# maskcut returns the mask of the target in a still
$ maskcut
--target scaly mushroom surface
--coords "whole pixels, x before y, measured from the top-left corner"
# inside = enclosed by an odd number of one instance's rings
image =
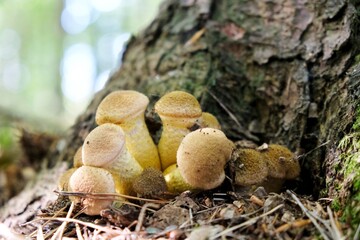
[[[149,102],[148,97],[143,94],[136,91],[126,90],[118,90],[120,91],[115,91],[106,96],[99,105],[96,112],[96,121],[98,125],[106,123],[113,123],[119,125],[125,133],[127,147],[132,156],[138,161],[143,168],[152,167],[159,169],[161,169],[161,165],[157,148],[152,139],[145,123],[145,111]]]
[[[205,190],[216,188],[224,181],[225,177],[224,168],[231,155],[234,145],[225,135],[221,130],[210,128],[203,128],[190,133],[182,140],[177,152],[177,162],[180,173],[186,182],[193,187],[198,189]]]
[[[176,153],[180,143],[187,134],[190,133],[190,129],[196,124],[202,113],[200,105],[196,98],[191,94],[181,91],[173,91],[161,97],[155,105],[155,111],[161,119],[163,128],[162,129],[162,133],[158,144],[158,148],[162,169],[164,170],[171,165],[176,163]]]
[[[91,193],[115,193],[115,184],[113,180],[112,175],[107,170],[100,168],[88,166],[83,166],[75,170],[70,178],[69,182],[69,186],[70,190],[74,192]],[[98,199],[86,197],[76,197],[74,196],[69,198],[76,203],[81,203],[84,208],[84,213],[88,215],[99,215],[101,210],[108,208],[112,204],[113,200],[109,199]]]
[[[127,149],[126,138],[122,128],[114,124],[109,123],[105,123],[92,130],[85,139],[82,149],[82,154],[83,164],[86,166],[91,166],[103,168],[109,170],[114,176],[117,192],[123,194],[132,194],[132,183],[135,178],[140,175],[143,169]]]

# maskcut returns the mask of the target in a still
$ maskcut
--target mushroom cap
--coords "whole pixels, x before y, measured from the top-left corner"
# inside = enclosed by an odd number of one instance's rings
[[[70,190],[74,192],[95,193],[115,193],[115,184],[112,177],[111,173],[104,169],[95,167],[87,166],[82,166],[75,171],[70,178],[69,183]],[[99,215],[101,210],[108,208],[112,204],[113,200],[98,199],[92,198],[83,198],[75,197],[74,199],[75,203],[80,201],[85,208],[84,212],[89,215]]]
[[[202,115],[200,120],[200,124],[202,128],[208,127],[217,129],[221,129],[221,126],[219,122],[216,117],[212,114],[208,112],[202,112]]]
[[[99,126],[92,130],[87,136],[84,141],[82,149],[82,154],[83,164],[88,166],[103,167],[105,168],[111,165],[125,148],[125,135],[122,129],[118,126],[110,123],[106,123]]]
[[[70,168],[61,175],[58,181],[58,189],[61,191],[69,191],[69,180],[72,175],[77,169],[78,168]]]
[[[166,191],[167,191],[167,186],[163,175],[161,171],[157,169],[150,167],[150,168],[143,169],[145,170],[134,180],[133,184],[133,188],[135,192],[141,196],[146,197],[152,197],[157,196]]]
[[[83,165],[82,158],[82,146],[80,146],[77,150],[73,158],[73,165],[76,169],[77,168]]]
[[[270,144],[267,151],[267,155],[273,157],[281,162],[282,167],[285,171],[285,174],[284,178],[287,179],[292,179],[298,177],[300,174],[300,165],[294,153],[290,151],[287,147],[281,145],[275,144]]]
[[[155,111],[162,117],[185,118],[197,118],[201,116],[202,112],[200,105],[196,98],[192,95],[186,92],[180,91],[173,91],[166,94],[157,101],[155,105]]]
[[[195,188],[186,183],[180,172],[178,166],[177,168],[177,164],[172,164],[163,171],[163,173],[167,186],[169,192],[179,194],[187,190],[191,190]]]
[[[239,148],[233,151],[232,157],[235,176],[235,184],[242,186],[249,186],[262,183],[266,178],[268,174],[268,170],[266,162],[262,159],[261,153],[254,149],[245,149]]]
[[[144,113],[149,101],[148,97],[143,94],[136,91],[128,90],[119,90],[111,93],[104,98],[99,105],[96,112],[96,123],[99,125],[107,123],[123,124],[126,120],[134,118],[139,115]]]
[[[300,167],[299,163],[295,159],[295,155],[287,147],[276,144],[269,144],[268,148],[261,151],[263,155],[268,166],[268,171],[269,169],[268,175],[269,177],[286,179],[287,178],[294,178],[300,174]]]
[[[268,171],[268,176],[274,178],[285,178],[286,173],[286,169],[285,168],[284,163],[281,152],[276,149],[273,149],[270,144],[266,149],[261,149],[260,152],[262,154],[263,158],[267,165]]]
[[[206,190],[216,188],[222,183],[225,178],[224,166],[229,159],[233,148],[233,144],[225,135],[221,130],[210,128],[202,128],[204,129],[199,129],[186,135],[182,141],[177,152],[177,163],[180,172],[186,182],[195,188]]]

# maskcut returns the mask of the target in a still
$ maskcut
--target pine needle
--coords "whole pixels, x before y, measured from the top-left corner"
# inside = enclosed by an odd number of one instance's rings
[[[223,237],[232,232],[235,230],[254,224],[261,218],[271,214],[276,211],[285,206],[283,205],[285,204],[280,204],[269,211],[259,216],[255,217],[254,217],[238,225],[236,225],[221,232],[215,235],[210,237],[210,240],[220,238],[218,237]]]

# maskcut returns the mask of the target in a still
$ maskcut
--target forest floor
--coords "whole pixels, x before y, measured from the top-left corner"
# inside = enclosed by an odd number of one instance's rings
[[[58,239],[62,237],[66,239],[187,239],[195,240],[200,239],[348,239],[348,226],[338,221],[337,213],[331,211],[329,205],[332,199],[321,199],[314,201],[306,196],[300,196],[289,190],[279,194],[267,194],[261,186],[250,193],[227,192],[209,191],[195,194],[187,191],[171,200],[145,201],[139,201],[102,211],[100,216],[88,216],[82,213],[78,206],[74,206],[69,199],[60,192],[57,200],[47,208],[40,211],[34,219],[26,223],[28,237],[40,239]]]

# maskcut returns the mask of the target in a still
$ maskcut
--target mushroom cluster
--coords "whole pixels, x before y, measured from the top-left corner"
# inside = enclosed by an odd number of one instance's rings
[[[233,151],[231,162],[233,167],[232,171],[234,174],[234,184],[247,187],[252,186],[262,186],[269,192],[279,192],[283,184],[286,180],[293,179],[300,175],[300,165],[294,154],[287,147],[276,144],[270,144],[265,147],[256,149],[248,148],[238,148]]]
[[[271,178],[290,178],[297,175],[299,171],[296,164],[290,161],[292,152],[287,152],[282,148],[271,144],[268,149],[261,152],[254,150],[234,150],[234,143],[228,139],[220,129],[220,125],[215,116],[202,110],[196,98],[190,94],[182,91],[174,91],[164,95],[156,103],[154,109],[161,119],[162,125],[162,132],[157,146],[154,142],[145,123],[145,111],[149,103],[149,99],[139,92],[127,90],[120,90],[111,93],[105,97],[99,105],[96,112],[96,122],[98,126],[87,135],[82,145],[75,154],[73,161],[74,167],[65,172],[59,181],[59,190],[87,193],[116,193],[124,195],[137,195],[141,197],[155,197],[167,192],[177,194],[187,190],[207,190],[215,188],[221,185],[225,178],[225,167],[230,159],[243,166],[236,170],[235,182],[239,185],[245,186],[263,183]],[[87,198],[83,196],[72,196],[70,200],[81,204],[85,208],[84,212],[89,215],[97,215],[102,210],[112,204],[112,200],[91,198]],[[269,159],[277,159],[280,163],[274,163]],[[279,175],[270,175],[276,172]]]
[[[113,91],[103,99],[96,110],[96,122],[98,126],[87,135],[82,145],[77,151],[73,160],[73,167],[63,174],[59,181],[59,190],[89,193],[118,193],[124,195],[137,195],[143,197],[149,197],[166,192],[177,193],[192,189],[209,189],[219,186],[225,178],[224,168],[227,161],[230,157],[233,145],[220,130],[220,124],[212,114],[203,112],[198,101],[191,94],[180,91],[171,92],[163,96],[155,105],[155,111],[161,119],[163,128],[159,142],[156,147],[145,123],[145,111],[149,103],[149,99],[139,92],[127,90]],[[71,200],[75,202],[80,202],[88,215],[96,215],[113,202],[109,200],[73,196]],[[188,170],[194,165],[198,166],[192,171]]]

